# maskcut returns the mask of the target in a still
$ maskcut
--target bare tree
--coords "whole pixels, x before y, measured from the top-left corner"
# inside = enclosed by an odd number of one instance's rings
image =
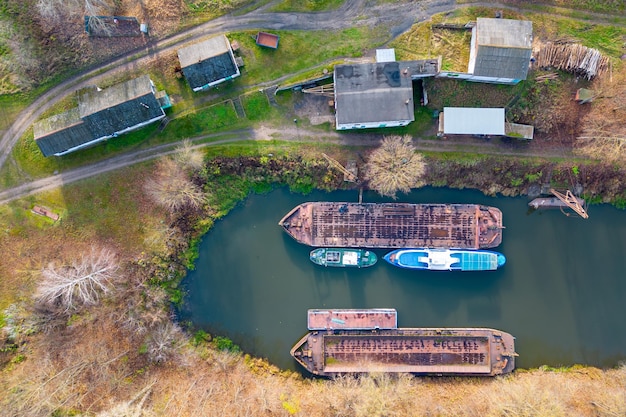
[[[92,16],[97,16],[109,14],[115,9],[111,0],[38,0],[36,6],[41,16],[48,19],[57,20],[65,16],[77,16],[81,15]]]
[[[395,199],[398,191],[408,193],[411,188],[419,186],[419,182],[425,171],[425,163],[422,155],[416,152],[414,147],[411,142],[411,137],[407,135],[402,137],[398,136],[389,136],[384,138],[380,147],[372,152],[366,165],[364,176],[369,182],[369,186],[383,196],[388,196]]]
[[[186,139],[176,148],[177,152],[173,156],[174,161],[184,170],[187,172],[198,172],[204,167],[204,154],[197,148],[195,148],[190,140]]]
[[[152,391],[152,387],[157,381],[153,381],[137,393],[133,398],[126,402],[119,403],[108,410],[102,411],[95,416],[98,417],[145,417],[154,415],[153,413],[143,408],[145,403]]]
[[[36,6],[42,18],[55,22],[58,22],[66,17],[87,16],[88,20],[88,27],[93,31],[109,34],[110,30],[106,22],[101,16],[112,14],[114,8],[112,0],[38,0]]]
[[[189,179],[188,175],[184,171],[173,159],[165,158],[160,161],[157,165],[157,174],[146,182],[145,189],[149,196],[158,204],[173,212],[186,207],[190,207],[196,209],[202,206],[205,201],[205,197],[201,189]]]
[[[180,328],[175,324],[168,320],[159,324],[151,330],[147,344],[147,351],[148,357],[152,362],[161,363],[167,361],[176,351],[180,346],[182,335]]]
[[[77,309],[83,305],[92,305],[97,303],[101,295],[111,292],[112,281],[116,278],[116,274],[119,268],[115,255],[110,251],[106,249],[97,250],[92,247],[91,252],[74,261],[69,265],[60,265],[52,264],[42,270],[42,280],[37,291],[37,299],[42,304],[61,308],[65,312]]]

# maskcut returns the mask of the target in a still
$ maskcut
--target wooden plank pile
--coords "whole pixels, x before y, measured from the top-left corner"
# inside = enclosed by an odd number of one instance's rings
[[[608,69],[609,63],[608,57],[604,56],[596,49],[586,47],[577,43],[573,43],[569,40],[543,43],[535,57],[535,64],[541,68],[553,68],[581,75],[589,80],[601,74]]]

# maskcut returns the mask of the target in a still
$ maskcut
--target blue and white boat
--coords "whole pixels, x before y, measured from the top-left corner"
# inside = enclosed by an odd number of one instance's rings
[[[397,249],[385,255],[384,259],[391,264],[402,268],[424,270],[455,271],[484,271],[495,270],[505,264],[506,260],[505,256],[498,252],[482,250],[446,249],[416,248],[411,249]]]

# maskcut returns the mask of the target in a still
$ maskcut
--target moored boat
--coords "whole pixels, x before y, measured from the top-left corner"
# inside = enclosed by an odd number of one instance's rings
[[[395,266],[410,269],[448,271],[488,271],[495,270],[504,265],[506,261],[505,256],[499,252],[483,250],[467,250],[445,249],[419,248],[398,249],[388,253],[384,257],[385,261]]]
[[[343,267],[368,267],[374,265],[377,261],[377,255],[371,251],[360,249],[334,248],[317,248],[310,252],[310,260],[314,263],[322,266]]]
[[[311,331],[294,345],[290,352],[294,359],[312,374],[331,377],[344,374],[378,372],[388,372],[411,373],[423,375],[460,375],[493,376],[508,373],[514,370],[516,356],[513,335],[498,330],[485,328],[398,328],[394,329]]]
[[[472,204],[439,204],[308,202],[296,206],[279,221],[279,225],[298,242],[314,247],[351,248],[385,248],[430,247],[476,249],[494,248],[502,242],[502,212],[495,207]]]

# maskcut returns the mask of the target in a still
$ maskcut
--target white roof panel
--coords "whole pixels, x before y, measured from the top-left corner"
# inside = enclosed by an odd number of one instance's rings
[[[393,49],[377,49],[376,52],[376,62],[395,62],[396,60],[395,53],[395,49],[391,48]]]
[[[505,135],[505,108],[476,108],[454,107],[444,107],[443,115],[444,127],[444,134],[461,134],[494,135]]]

